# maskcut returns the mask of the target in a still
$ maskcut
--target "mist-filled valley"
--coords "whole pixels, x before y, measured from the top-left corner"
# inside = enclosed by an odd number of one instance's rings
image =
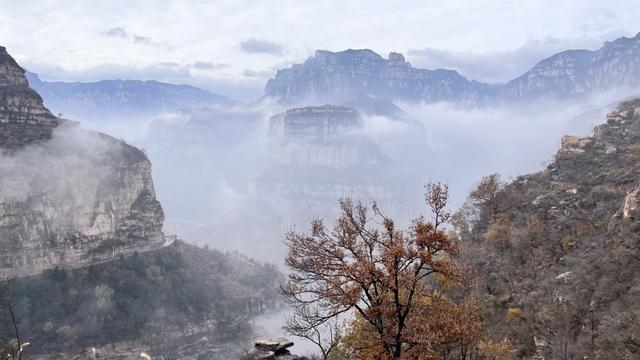
[[[343,142],[353,144],[342,151],[356,153],[359,146],[371,148],[381,165],[369,173],[363,172],[365,160],[348,161],[339,155],[326,153],[329,148],[339,153],[344,145],[337,142],[318,149],[312,141],[305,140],[293,146],[286,145],[269,131],[273,118],[288,109],[270,102],[261,102],[248,105],[224,105],[145,114],[139,118],[82,120],[81,125],[111,134],[145,150],[152,162],[157,194],[167,217],[164,229],[194,243],[242,253],[279,264],[284,256],[283,236],[292,226],[303,230],[313,218],[335,219],[339,197],[351,197],[365,201],[375,201],[390,208],[389,215],[406,220],[425,212],[421,199],[424,185],[429,180],[447,182],[450,188],[452,208],[459,207],[481,177],[497,172],[507,179],[523,174],[542,170],[556,152],[563,134],[588,135],[616,105],[617,101],[633,95],[632,90],[616,90],[576,100],[549,100],[523,107],[510,106],[468,108],[448,103],[426,104],[400,103],[403,114],[397,117],[361,113],[361,122],[353,129],[340,129]],[[315,155],[323,163],[305,168],[302,176],[296,166]]]
[[[451,360],[637,359],[640,353],[640,93],[640,40],[633,3],[568,2],[561,4],[484,2],[455,4],[381,3],[209,3],[173,0],[106,4],[43,3],[32,8],[1,3],[0,90],[0,360],[108,359]]]

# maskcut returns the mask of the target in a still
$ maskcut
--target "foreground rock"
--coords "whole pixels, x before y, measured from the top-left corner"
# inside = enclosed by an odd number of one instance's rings
[[[254,345],[255,346],[253,350],[248,353],[248,358],[253,359],[267,359],[290,360],[307,360],[307,358],[295,355],[292,355],[288,349],[294,345],[294,342],[288,340],[283,338],[279,338],[275,339],[261,339],[256,341]]]

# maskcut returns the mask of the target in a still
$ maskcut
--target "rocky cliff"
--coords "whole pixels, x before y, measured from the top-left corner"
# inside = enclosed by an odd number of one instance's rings
[[[638,212],[638,200],[640,177],[640,99],[621,104],[618,110],[608,114],[607,123],[594,128],[593,136],[585,137],[565,136],[553,162],[543,172],[521,177],[508,184],[498,184],[487,177],[457,217],[462,220],[457,227],[468,246],[467,253],[484,284],[480,292],[487,305],[486,320],[489,332],[497,337],[508,336],[521,349],[521,357],[555,358],[633,358],[639,349],[640,331],[637,326],[640,318],[638,296],[640,289],[640,226]]]
[[[119,255],[156,248],[166,243],[162,231],[163,211],[155,196],[149,160],[141,151],[123,142],[103,134],[82,130],[72,122],[56,118],[43,106],[41,97],[29,87],[22,68],[9,56],[4,48],[0,48],[0,250],[0,276],[27,275],[57,266],[76,267],[110,259]]]
[[[347,50],[339,52],[318,51],[304,62],[279,71],[266,85],[264,95],[287,104],[314,104],[327,102],[337,104],[363,99],[380,104],[385,100],[429,103],[444,102],[475,105],[510,104],[540,99],[553,99],[586,95],[599,91],[625,87],[630,95],[640,84],[640,35],[630,38],[623,37],[604,44],[599,50],[569,50],[544,59],[523,75],[505,84],[491,85],[467,79],[455,71],[439,69],[433,70],[414,68],[401,54],[393,53],[386,59],[370,50]]]

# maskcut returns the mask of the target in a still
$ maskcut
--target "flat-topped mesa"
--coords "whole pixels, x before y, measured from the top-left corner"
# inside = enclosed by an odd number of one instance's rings
[[[329,141],[338,137],[350,129],[354,129],[361,125],[362,119],[356,110],[348,107],[329,105],[289,109],[285,113],[270,117],[269,130],[269,136],[286,141],[307,141],[320,142]]]
[[[378,145],[366,130],[366,118],[362,118],[356,110],[343,106],[325,105],[291,109],[270,119],[270,153],[273,160],[257,179],[256,185],[261,194],[283,207],[289,207],[297,216],[291,223],[306,223],[311,220],[306,214],[330,214],[335,208],[335,199],[346,197],[365,200],[376,199],[387,204],[405,203],[403,184],[407,184],[407,179],[396,180],[397,168],[393,160],[386,156]]]
[[[0,133],[0,148],[15,148],[30,143],[49,139],[53,130],[60,121],[44,107],[42,99],[35,91],[31,89],[25,76],[25,72],[7,52],[4,47],[0,47],[0,124],[4,128]]]

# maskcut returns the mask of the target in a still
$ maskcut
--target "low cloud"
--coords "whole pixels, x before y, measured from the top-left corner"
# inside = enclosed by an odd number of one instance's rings
[[[623,99],[631,93],[629,89],[619,89],[604,93],[595,94],[586,99],[578,101],[552,101],[514,107],[501,107],[477,109],[463,109],[450,104],[419,105],[415,104],[400,104],[404,111],[412,118],[422,122],[426,128],[427,141],[431,154],[429,163],[430,177],[449,182],[452,198],[452,208],[459,206],[477,181],[483,176],[493,173],[499,173],[506,179],[542,170],[558,150],[561,137],[568,134],[575,135],[590,135],[593,126],[604,122],[606,113],[616,106],[618,100]]]
[[[48,211],[42,215],[53,229],[52,231],[66,232],[72,229],[91,226],[92,218],[87,214],[92,214],[99,202],[115,198],[122,189],[112,186],[117,183],[117,164],[121,163],[123,154],[120,144],[92,132],[83,130],[76,126],[64,125],[55,129],[49,141],[28,145],[14,152],[0,152],[0,198],[8,200],[29,209],[49,208],[54,209],[51,204],[55,204],[55,211]],[[74,217],[66,216],[72,212],[85,215]]]
[[[272,76],[274,72],[269,70],[265,70],[259,71],[251,69],[245,69],[243,72],[243,76],[251,78],[268,78]]]
[[[203,70],[220,69],[229,67],[229,65],[227,64],[221,63],[217,63],[201,61],[195,61],[191,66],[195,69]]]
[[[112,37],[128,38],[129,36],[125,29],[120,27],[116,27],[108,30],[104,33],[104,35]]]
[[[246,53],[255,54],[263,54],[280,55],[285,51],[285,46],[281,44],[267,40],[263,39],[251,38],[240,42],[240,49]]]

